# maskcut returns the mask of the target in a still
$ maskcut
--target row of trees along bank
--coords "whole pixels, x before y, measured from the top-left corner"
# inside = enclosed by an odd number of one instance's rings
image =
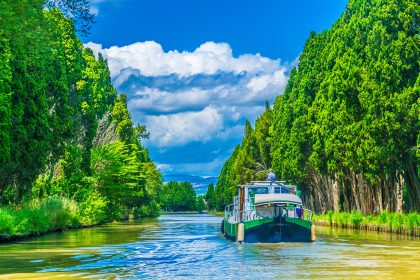
[[[243,140],[223,166],[216,188],[216,208],[222,209],[224,205],[231,203],[231,198],[236,192],[236,184],[266,177],[263,170],[272,167],[280,179],[299,185],[305,205],[317,212],[358,210],[364,213],[378,213],[382,211],[420,210],[419,157],[420,129],[420,78],[419,74],[420,56],[420,3],[414,0],[371,1],[350,0],[345,11],[330,29],[319,34],[311,33],[299,58],[299,65],[291,71],[289,81],[283,94],[277,97],[273,108],[267,106],[266,110],[257,120],[254,129],[247,121]]]
[[[87,3],[78,1],[58,1],[26,0],[10,1],[0,0],[0,205],[4,208],[1,212],[0,235],[7,220],[18,228],[23,228],[17,223],[24,218],[15,213],[21,209],[47,209],[50,204],[34,202],[56,197],[64,197],[68,202],[54,205],[77,205],[77,209],[71,208],[81,215],[74,215],[84,224],[94,224],[124,218],[133,215],[139,217],[160,214],[159,197],[162,186],[161,175],[140,142],[147,134],[144,126],[134,126],[127,108],[126,95],[118,95],[112,84],[106,60],[99,54],[96,59],[91,49],[84,48],[76,33],[73,21],[65,16],[53,3],[59,3],[69,8],[80,8],[79,15],[86,18],[86,11],[73,3]],[[40,212],[27,210],[28,216]],[[36,206],[31,208],[25,207],[31,203]]]

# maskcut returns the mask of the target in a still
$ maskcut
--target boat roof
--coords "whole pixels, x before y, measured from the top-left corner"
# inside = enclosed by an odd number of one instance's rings
[[[243,185],[238,185],[238,187],[256,188],[259,187],[268,187],[272,185],[270,184],[274,184],[274,186],[282,187],[287,189],[296,191],[297,190],[297,186],[293,185],[287,185],[285,181],[274,181],[276,182],[268,181],[252,181],[248,183]]]
[[[295,204],[299,205],[302,204],[302,201],[297,195],[288,193],[271,193],[269,194],[256,194],[255,197],[255,202],[254,200],[255,205],[272,204]]]

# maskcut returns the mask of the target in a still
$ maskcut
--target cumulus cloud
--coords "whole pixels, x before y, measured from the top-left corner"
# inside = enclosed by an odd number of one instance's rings
[[[211,107],[206,107],[203,111],[195,112],[185,112],[172,115],[148,116],[146,118],[146,122],[154,133],[150,135],[150,141],[156,145],[164,147],[169,146],[175,146],[197,141],[206,142],[213,138],[215,134],[217,134],[223,126],[223,120],[221,114],[215,109]]]
[[[266,101],[273,102],[276,96],[282,93],[288,80],[289,64],[282,64],[279,59],[272,59],[256,54],[245,54],[235,57],[230,46],[225,43],[206,42],[192,51],[164,50],[161,45],[153,41],[147,41],[119,47],[102,48],[102,45],[91,42],[84,45],[93,50],[96,55],[100,52],[108,61],[114,85],[119,91],[127,94],[130,111],[136,121],[146,125],[150,133],[150,140],[145,143],[154,152],[168,155],[186,147],[190,150],[194,143],[200,143],[201,152],[209,156],[206,162],[201,162],[199,166],[217,169],[242,136],[245,118],[252,122],[264,111]],[[158,156],[162,169],[167,171],[188,168],[194,169],[197,163],[186,162],[166,164],[163,157]]]
[[[228,44],[224,43],[206,42],[192,52],[185,51],[181,52],[176,50],[165,52],[160,44],[153,41],[148,41],[144,42],[139,42],[126,46],[119,47],[114,46],[107,49],[103,49],[101,44],[90,42],[84,46],[91,48],[96,53],[101,52],[108,60],[111,72],[114,77],[118,75],[122,70],[127,68],[138,69],[143,76],[158,76],[171,74],[175,73],[182,77],[189,76],[196,74],[214,74],[221,71],[238,73],[242,72],[259,73],[272,73],[279,69],[279,60],[273,60],[263,57],[259,54],[253,55],[247,54],[241,55],[237,58],[232,56],[232,50]]]

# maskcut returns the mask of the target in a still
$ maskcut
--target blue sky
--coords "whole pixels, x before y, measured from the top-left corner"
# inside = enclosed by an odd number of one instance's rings
[[[289,72],[296,64],[305,42],[311,31],[319,32],[330,27],[345,9],[346,1],[289,1],[275,0],[271,1],[203,0],[157,0],[149,1],[127,0],[91,0],[93,12],[97,14],[91,35],[82,41],[96,52],[101,52],[108,60],[114,85],[119,91],[128,94],[129,109],[135,121],[146,125],[150,133],[150,139],[144,142],[162,172],[166,174],[180,173],[207,176],[217,176],[224,162],[241,139],[245,120],[253,122],[264,109],[265,101],[273,102],[275,97],[281,94],[287,82]]]

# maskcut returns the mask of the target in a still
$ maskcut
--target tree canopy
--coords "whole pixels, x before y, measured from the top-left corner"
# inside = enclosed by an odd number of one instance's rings
[[[106,61],[100,53],[96,58],[92,50],[84,48],[76,33],[75,23],[85,29],[91,19],[88,8],[90,3],[86,0],[34,1],[0,1],[0,204],[18,204],[29,199],[62,196],[75,200],[82,209],[92,217],[97,214],[97,222],[127,217],[131,214],[138,216],[159,214],[159,196],[162,183],[161,175],[141,143],[141,138],[148,136],[145,127],[140,125],[134,126],[127,108],[126,95],[119,95],[112,85],[109,68]]]
[[[419,32],[420,4],[415,0],[391,1],[376,1],[350,0],[344,13],[331,28],[319,34],[311,33],[299,58],[299,65],[291,71],[289,81],[283,94],[277,97],[272,110],[268,109],[257,121],[254,132],[247,121],[243,142],[223,167],[216,190],[220,206],[226,203],[225,196],[233,184],[259,178],[258,163],[265,163],[273,168],[280,178],[298,185],[308,206],[319,212],[341,209],[349,211],[354,209],[369,213],[382,211],[420,210],[420,193],[418,157],[412,148],[418,145],[420,122],[419,104],[420,92],[420,41]]]

